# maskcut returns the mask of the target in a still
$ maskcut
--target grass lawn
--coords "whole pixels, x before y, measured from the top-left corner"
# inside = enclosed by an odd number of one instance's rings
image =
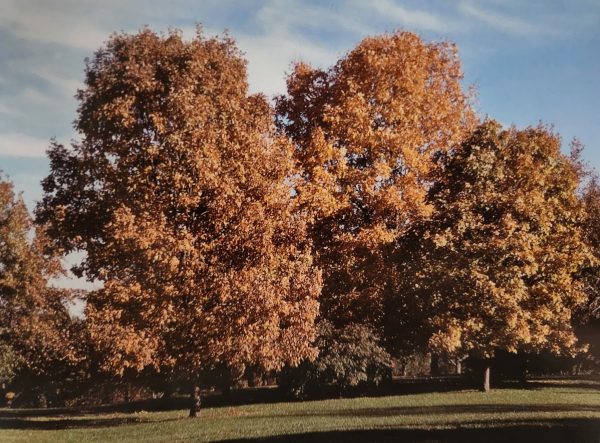
[[[331,400],[227,406],[203,409],[199,419],[186,419],[187,411],[85,414],[59,415],[50,411],[0,409],[0,442],[91,442],[236,441],[339,441],[479,441],[600,442],[600,383],[561,381],[534,383],[527,389],[498,389],[486,394],[472,390]]]

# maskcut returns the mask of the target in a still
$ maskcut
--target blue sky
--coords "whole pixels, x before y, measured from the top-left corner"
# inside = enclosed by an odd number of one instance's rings
[[[600,0],[506,0],[406,1],[382,0],[360,1],[238,1],[148,0],[144,1],[106,0],[94,2],[86,0],[0,0],[0,168],[9,175],[31,209],[41,194],[40,181],[48,171],[45,150],[52,136],[65,143],[77,136],[71,127],[77,104],[73,97],[83,78],[84,58],[93,54],[113,31],[134,32],[145,25],[162,32],[172,27],[181,28],[186,36],[192,36],[196,23],[202,23],[208,35],[218,34],[227,28],[247,55],[251,90],[272,95],[284,91],[285,73],[292,61],[303,60],[322,67],[329,66],[366,36],[401,29],[417,32],[426,40],[449,40],[458,44],[467,86],[473,84],[478,90],[477,109],[479,114],[521,127],[541,122],[554,124],[566,144],[575,135],[587,146],[583,157],[600,170]]]

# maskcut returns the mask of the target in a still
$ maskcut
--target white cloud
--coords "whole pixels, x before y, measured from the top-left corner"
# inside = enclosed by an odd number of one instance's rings
[[[249,79],[252,90],[264,92],[269,95],[282,92],[285,85],[284,73],[292,61],[302,59],[318,65],[331,64],[343,49],[335,46],[336,42],[320,41],[311,34],[325,32],[329,35],[342,32],[347,36],[356,36],[355,40],[378,31],[376,22],[381,20],[409,28],[438,31],[449,30],[449,22],[432,13],[399,5],[390,0],[376,0],[367,4],[361,2],[309,4],[296,0],[270,0],[251,12],[245,21],[253,25],[241,31],[233,29],[233,34],[246,54],[249,61]],[[173,14],[181,19],[182,15],[171,11],[166,14],[162,9],[163,3],[148,2],[141,10],[132,3],[109,0],[99,3],[83,0],[61,0],[53,2],[51,6],[44,0],[4,0],[0,8],[0,25],[14,36],[33,43],[57,43],[73,50],[85,50],[89,55],[107,39],[110,33],[121,27],[131,31],[139,28],[143,22],[156,26]],[[80,82],[48,61],[35,60],[40,66],[22,66],[56,87],[67,97],[72,97]],[[226,27],[220,17],[225,17],[235,3],[204,3],[198,12],[198,22],[207,14],[216,18],[219,24],[208,23],[213,30]],[[175,22],[170,24],[188,29],[193,18],[187,18],[187,23]],[[186,7],[192,9],[192,4],[174,2],[174,8]]]
[[[285,91],[285,73],[294,61],[303,60],[320,67],[326,67],[334,64],[339,56],[348,48],[348,40],[352,40],[350,46],[366,36],[384,31],[377,25],[378,21],[391,22],[397,27],[435,31],[447,31],[456,27],[450,20],[443,20],[437,15],[417,9],[411,9],[388,0],[375,0],[371,2],[354,1],[341,4],[324,4],[310,5],[297,1],[271,0],[256,12],[253,18],[255,24],[253,33],[233,33],[240,47],[244,51],[249,62],[248,70],[251,91],[262,92],[270,96]],[[343,34],[347,37],[342,47],[339,42],[313,38],[321,32],[329,34]]]
[[[0,114],[3,115],[13,117],[23,117],[25,114],[19,109],[15,107],[11,107],[3,104],[0,104]]]
[[[362,13],[365,5],[361,2],[351,2],[335,8],[326,6],[326,4],[308,5],[304,2],[295,0],[272,0],[256,12],[257,28],[263,29],[265,33],[277,34],[283,31],[288,32],[295,29],[302,28],[306,30],[324,30],[349,31],[355,34],[362,34],[374,32],[373,26],[366,21]]]
[[[90,12],[94,3],[80,3],[73,1],[52,2],[52,4],[42,1],[3,0],[0,9],[0,23],[15,36],[23,39],[37,41],[43,43],[54,43],[79,49],[88,50],[96,50],[107,37],[109,32],[94,21],[95,17]]]
[[[448,20],[443,20],[436,15],[420,10],[412,10],[388,0],[375,0],[367,4],[373,8],[382,16],[389,20],[398,21],[400,25],[415,29],[442,32],[447,31],[452,27]]]
[[[66,97],[71,97],[76,94],[77,89],[83,87],[83,81],[72,77],[67,76],[58,72],[58,66],[46,65],[43,64],[35,66],[35,74],[40,78],[44,80],[56,88],[55,91],[59,94]]]
[[[30,157],[45,157],[45,152],[49,145],[49,140],[35,137],[20,133],[0,133],[0,155]]]
[[[476,7],[472,2],[464,1],[459,4],[459,8],[464,14],[505,33],[517,35],[529,35],[538,33],[540,30],[528,22],[518,17]]]
[[[251,91],[263,93],[270,97],[285,92],[285,75],[293,62],[303,60],[317,66],[324,67],[333,64],[341,51],[334,47],[311,39],[309,35],[313,32],[325,29],[349,32],[358,36],[369,33],[369,27],[356,20],[344,10],[334,14],[325,7],[320,5],[307,6],[301,2],[272,0],[256,11],[253,17],[249,18],[254,24],[251,32],[232,32],[232,35],[248,61],[248,79]],[[214,28],[204,28],[206,35],[216,35],[220,32]],[[191,28],[184,28],[183,32],[186,37],[193,35]]]
[[[37,104],[52,104],[53,100],[50,94],[39,90],[39,89],[31,87],[26,87],[18,93],[18,97],[22,100],[24,105],[32,103]]]

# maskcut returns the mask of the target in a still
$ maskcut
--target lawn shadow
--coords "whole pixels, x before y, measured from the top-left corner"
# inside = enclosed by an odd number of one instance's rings
[[[20,417],[13,417],[11,418],[0,416],[0,429],[40,430],[56,430],[86,428],[95,428],[116,426],[151,422],[153,423],[177,420],[177,418],[157,420],[149,420],[139,417],[104,417],[82,418],[53,417],[49,420],[32,420],[28,418]]]
[[[569,383],[559,380],[532,379],[527,381],[527,382],[523,387],[526,389],[560,388],[585,389],[592,391],[596,391],[596,393],[600,393],[600,380],[596,379],[584,379],[573,381]]]
[[[497,442],[572,443],[597,443],[600,439],[600,419],[582,419],[580,420],[558,420],[550,422],[532,423],[525,422],[503,426],[467,427],[444,429],[434,429],[430,430],[405,428],[399,429],[381,429],[367,430],[315,432],[263,438],[238,439],[222,441],[222,443],[245,442],[245,443],[256,442],[291,443],[297,442],[310,443],[341,442],[346,443],[369,442],[480,442]]]
[[[189,408],[189,398],[182,396],[173,396],[168,398],[150,399],[117,404],[75,408],[23,409],[0,409],[0,429],[57,429],[111,426],[144,422],[144,419],[136,416],[115,418],[111,417],[102,418],[102,414],[139,412],[184,410]],[[456,413],[481,413],[526,412],[532,410],[553,412],[564,411],[598,412],[600,408],[594,406],[574,405],[509,405],[486,404],[482,405],[459,405],[380,409],[382,408],[342,410],[331,413],[340,416],[362,416],[383,417],[400,414],[405,415]],[[467,377],[455,376],[408,378],[396,379],[386,386],[371,390],[359,389],[350,390],[344,394],[344,398],[371,397],[457,391],[474,388],[472,380]],[[289,402],[290,398],[283,395],[279,389],[271,386],[234,390],[227,396],[214,391],[203,396],[202,407],[215,408],[251,404]],[[590,392],[573,392],[579,394],[596,394],[600,392],[597,378],[569,381],[537,379],[530,381],[525,385],[508,382],[496,384],[495,389],[515,388],[524,389],[538,389],[552,387],[558,387],[589,390]],[[334,388],[330,389],[324,388],[316,395],[306,400],[319,400],[339,397]],[[99,417],[90,418],[80,416],[99,413]],[[34,420],[37,418],[48,418],[48,420]],[[308,416],[313,414],[308,413],[297,416]]]
[[[549,404],[545,405],[535,404],[448,404],[450,405],[430,406],[423,406],[376,408],[350,408],[332,411],[327,411],[322,414],[318,414],[310,411],[279,415],[275,414],[271,414],[262,418],[277,417],[313,417],[317,415],[335,416],[342,417],[364,417],[381,418],[395,416],[425,416],[455,414],[496,414],[538,412],[582,412],[591,413],[600,412],[600,406],[592,405],[568,404]]]

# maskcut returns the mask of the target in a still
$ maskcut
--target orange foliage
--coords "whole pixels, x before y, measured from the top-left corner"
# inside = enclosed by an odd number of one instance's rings
[[[108,353],[104,366],[118,372],[152,366],[159,369],[172,368],[189,372],[221,364],[232,365],[257,364],[273,369],[315,355],[312,343],[321,282],[319,272],[313,265],[303,219],[296,213],[291,184],[295,173],[291,144],[274,134],[271,111],[263,95],[248,96],[246,64],[231,38],[204,38],[200,32],[188,43],[176,31],[162,37],[146,29],[135,35],[115,34],[87,65],[85,88],[79,92],[79,116],[75,125],[84,138],[70,148],[55,144],[49,152],[53,170],[44,183],[45,197],[38,211],[41,220],[49,222],[48,232],[62,251],[84,250],[88,253],[79,271],[104,283],[104,288],[89,295],[86,313],[93,340]]]
[[[0,345],[8,345],[17,356],[20,364],[32,375],[45,375],[55,361],[74,362],[80,358],[76,344],[71,336],[72,331],[70,318],[63,303],[69,301],[72,294],[68,291],[49,286],[49,279],[61,274],[62,270],[60,263],[56,257],[44,255],[44,248],[47,240],[41,230],[35,230],[27,209],[21,197],[14,194],[12,182],[0,179]],[[31,240],[31,233],[35,234]]]
[[[577,194],[580,176],[578,166],[560,152],[560,139],[545,127],[503,130],[494,122],[486,122],[442,162],[444,170],[431,192],[431,200],[435,207],[434,216],[415,227],[399,246],[397,275],[403,276],[390,293],[389,329],[402,337],[412,333],[415,341],[426,341],[433,350],[453,354],[472,350],[490,358],[499,349],[514,352],[521,349],[529,351],[548,349],[557,353],[570,353],[579,350],[571,324],[572,312],[586,300],[583,285],[576,275],[592,259],[581,232],[582,209]],[[405,311],[418,313],[416,318],[408,318]]]
[[[358,321],[376,325],[382,315],[381,298],[389,271],[389,258],[382,252],[386,245],[392,244],[414,221],[430,214],[432,208],[425,200],[435,164],[434,157],[462,139],[475,120],[468,97],[461,88],[462,74],[456,48],[449,43],[425,43],[414,33],[398,32],[364,40],[334,66],[325,72],[302,63],[296,64],[287,82],[287,94],[277,99],[279,128],[294,141],[302,175],[297,190],[302,207],[310,216],[316,256],[324,272],[322,314],[336,323]]]
[[[581,322],[586,322],[593,318],[600,319],[600,184],[597,176],[593,175],[584,188],[582,194],[582,202],[584,210],[584,217],[582,226],[586,242],[590,248],[595,258],[594,262],[583,271],[581,276],[588,296],[588,301],[577,314]]]

